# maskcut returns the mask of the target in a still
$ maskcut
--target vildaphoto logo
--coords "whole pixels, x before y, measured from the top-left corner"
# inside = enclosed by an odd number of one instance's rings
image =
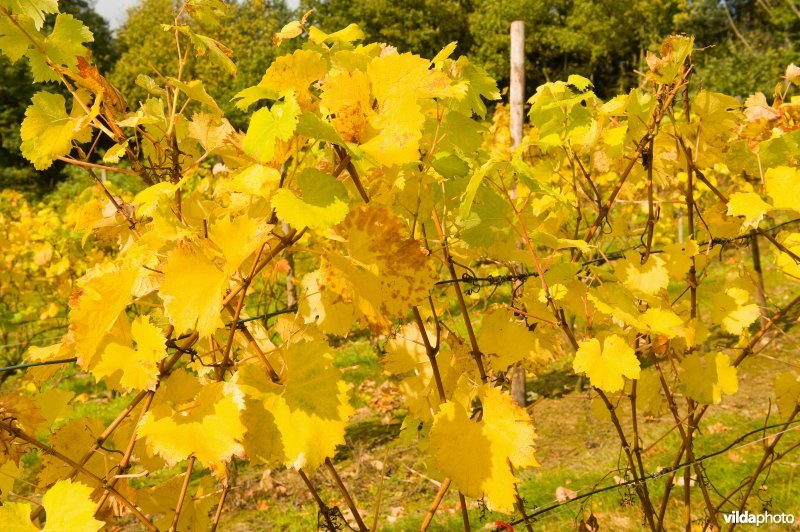
[[[795,519],[794,515],[782,513],[776,514],[765,512],[756,514],[748,511],[741,512],[737,511],[722,515],[726,524],[750,524],[758,526],[764,524],[789,524],[794,523]]]

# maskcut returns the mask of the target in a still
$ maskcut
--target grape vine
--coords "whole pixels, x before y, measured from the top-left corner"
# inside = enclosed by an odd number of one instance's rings
[[[582,76],[544,84],[531,99],[527,134],[517,149],[497,130],[505,121],[503,106],[488,116],[501,94],[492,78],[449,45],[430,60],[364,39],[357,25],[327,35],[302,18],[275,35],[275,46],[296,46],[269,66],[260,83],[237,94],[237,108],[251,113],[247,131],[235,130],[201,80],[185,78],[183,68],[191,52],[236,74],[232,50],[197,29],[226,8],[222,0],[185,0],[166,30],[175,36],[177,72],[143,72],[136,82],[149,93],[145,102],[128,102],[94,66],[85,45],[93,35],[77,18],[58,12],[56,0],[0,0],[0,49],[11,61],[28,60],[36,82],[60,82],[70,97],[43,89],[34,96],[21,128],[22,153],[39,170],[59,160],[80,168],[97,182],[62,222],[77,232],[68,238],[54,233],[48,209],[27,207],[9,223],[7,203],[21,200],[3,193],[0,213],[6,237],[2,303],[19,305],[17,321],[68,312],[68,330],[59,341],[9,361],[20,385],[0,397],[0,472],[23,479],[28,454],[38,456],[35,501],[2,500],[0,521],[24,528],[95,530],[124,518],[150,530],[216,529],[235,481],[233,460],[296,470],[318,507],[320,528],[368,530],[368,518],[334,462],[354,410],[334,355],[354,338],[364,335],[385,340],[382,368],[400,385],[406,414],[402,435],[414,443],[440,487],[421,524],[427,529],[448,489],[458,492],[465,530],[475,501],[529,529],[542,511],[528,508],[517,487],[526,469],[538,466],[532,417],[509,395],[506,371],[520,363],[534,378],[555,360],[568,359],[585,381],[598,422],[610,426],[620,441],[622,487],[632,487],[648,529],[663,530],[674,477],[682,474],[688,527],[694,511],[711,529],[720,529],[720,512],[745,508],[762,472],[792,449],[778,446],[800,411],[800,382],[794,370],[776,376],[775,395],[782,419],[757,468],[733,494],[719,494],[706,478],[703,462],[717,455],[694,455],[703,416],[739,389],[738,369],[796,314],[800,298],[791,293],[800,275],[800,233],[792,231],[800,204],[800,105],[798,68],[792,64],[770,100],[758,93],[744,101],[699,89],[692,76],[693,39],[674,35],[646,58],[641,87],[603,102]],[[70,361],[127,402],[110,424],[72,414],[71,394],[54,393],[50,385]],[[651,415],[668,415],[681,441],[672,466],[658,473],[643,450],[641,422]],[[321,469],[339,491],[347,512],[325,500],[312,478]],[[136,195],[120,194],[95,175],[99,171],[119,174],[141,186]],[[786,289],[766,295],[760,263],[774,264]],[[36,293],[58,293],[55,309],[26,301],[32,291],[25,275],[37,282]],[[143,488],[134,479],[161,471],[166,481]],[[198,484],[189,482],[197,468],[211,471]],[[56,15],[52,32],[42,33],[46,15]]]

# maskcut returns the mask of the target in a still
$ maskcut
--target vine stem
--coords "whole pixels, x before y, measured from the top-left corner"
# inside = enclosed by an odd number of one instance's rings
[[[777,322],[787,315],[789,311],[800,303],[800,295],[798,295],[772,316],[772,317],[752,338],[747,346],[732,364],[733,367],[738,367],[744,360],[748,356],[753,353],[753,349]],[[694,426],[698,425],[700,421],[708,410],[709,405],[705,405],[695,412],[696,413],[692,422]],[[685,444],[678,451],[679,458],[685,451]],[[666,501],[662,501],[662,520],[665,509]],[[665,497],[669,494],[669,488],[665,492]]]
[[[227,495],[230,490],[230,472],[226,470],[226,477],[225,481],[223,485],[221,496],[211,523],[210,531],[215,532],[218,526],[219,522],[221,518],[222,512]]]
[[[468,510],[465,497],[460,490],[458,493],[461,509],[462,520],[464,527],[465,532],[470,532],[471,530],[470,522],[469,517]]]
[[[217,379],[222,381],[228,366],[236,331],[239,327],[239,319],[247,292],[254,277],[254,271],[258,264],[260,257],[267,243],[263,243],[260,247],[254,259],[249,273],[242,284],[241,289],[241,294],[232,315],[229,333],[223,353],[223,357],[217,372]]]
[[[703,479],[703,471],[699,463],[695,462],[691,440],[683,426],[674,398],[658,361],[653,352],[653,359],[655,367],[659,375],[660,382],[666,398],[668,406],[678,429],[683,443],[683,449],[687,456],[687,460],[693,463],[697,481],[701,489],[706,507],[709,513],[709,517],[713,530],[719,530],[719,525],[716,516],[716,508],[711,501],[708,490]],[[698,421],[689,419],[690,427]],[[690,480],[685,473],[685,482]],[[691,515],[689,519],[691,522]]]
[[[331,517],[331,511],[330,509],[321,498],[315,487],[313,485],[307,475],[302,469],[297,469],[298,473],[311,493],[317,504],[326,522],[329,531],[332,532],[336,530],[336,528]]]
[[[583,238],[586,243],[590,242],[602,224],[609,212],[611,207],[620,191],[641,155],[651,140],[653,133],[660,123],[678,92],[685,83],[685,78],[689,75],[688,71],[684,73],[684,78],[678,83],[676,83],[672,90],[668,93],[661,106],[655,110],[648,123],[647,132],[639,142],[631,158],[621,174],[619,180],[612,191],[610,196],[602,206],[594,221],[588,228]],[[581,253],[579,250],[574,260],[579,260]]]
[[[442,225],[437,212],[434,208],[432,211],[432,218],[436,227],[439,236],[444,258],[447,265],[457,298],[462,316],[466,326],[472,350],[472,354],[477,366],[481,380],[484,384],[488,381],[483,362],[482,354],[479,349],[473,326],[469,314],[460,286],[456,272],[453,261],[448,249],[446,236],[444,234]]]
[[[356,521],[361,532],[365,532],[369,530],[362,519],[355,503],[353,499],[329,457],[325,461],[325,466],[333,478],[338,488],[342,494]]]
[[[291,229],[289,233],[283,237],[279,237],[279,243],[262,259],[252,271],[253,276],[257,275],[265,267],[284,249],[294,244],[302,237],[306,230],[305,228],[299,231],[295,229]],[[231,289],[223,300],[223,307],[231,304],[242,289],[242,284]],[[247,283],[247,278],[242,281]]]
[[[96,475],[92,472],[62,453],[52,447],[41,442],[34,437],[4,421],[0,420],[0,429],[1,429],[28,443],[33,445],[41,450],[45,453],[55,457],[67,464],[73,467],[73,469],[83,474],[97,483],[103,489],[109,492],[118,498],[123,505],[130,510],[139,521],[149,530],[157,532],[157,528],[153,524],[133,503],[113,487],[107,485],[104,479]]]
[[[131,401],[106,429],[98,437],[95,442],[77,463],[81,468],[85,465],[91,457],[105,442],[121,424],[135,407],[148,395],[149,391],[142,391],[134,397]],[[183,345],[178,347],[178,351],[164,364],[162,364],[160,371],[159,380],[168,375],[183,353],[187,349],[197,341],[198,337],[197,333],[193,333],[185,339]],[[31,514],[31,519],[34,520],[40,515],[44,507],[40,504]],[[79,469],[74,466],[67,478],[74,478]],[[166,330],[165,336],[169,337],[172,333],[172,326],[168,326]]]
[[[527,532],[533,532],[533,528],[528,517],[523,501],[519,493],[518,487],[515,482],[514,487],[515,504],[523,519]],[[507,459],[508,466],[511,471],[512,475],[514,475],[514,470],[513,465],[509,459]]]
[[[413,306],[412,309],[416,323],[420,332],[432,370],[437,388],[440,404],[446,403],[446,396],[441,378],[436,356],[439,348],[438,341],[435,347],[431,344],[421,315],[417,306]],[[421,530],[426,530],[430,523],[444,495],[449,487],[451,481],[448,477],[442,483],[425,517]],[[459,490],[459,496],[462,507],[462,515],[467,531],[469,528],[469,520],[466,511],[466,503],[463,495]],[[438,332],[439,328],[438,317],[434,314]],[[433,304],[431,299],[431,307],[433,310]]]
[[[671,469],[664,483],[664,492],[658,514],[657,519],[657,530],[659,531],[664,530],[663,523],[666,513],[667,506],[669,501],[669,495],[672,488],[675,475],[678,470],[677,467],[680,464],[684,454],[684,448],[681,446]]]
[[[685,201],[687,205],[687,220],[689,239],[695,240],[695,229],[694,216],[695,212],[694,189],[694,178],[692,170],[692,160],[691,149],[685,150],[687,173],[687,184]],[[694,320],[697,316],[697,295],[698,287],[696,271],[696,260],[694,254],[690,258],[690,266],[688,274],[688,282],[690,293],[690,317]],[[684,499],[685,525],[687,532],[691,531],[691,470],[687,468],[683,471],[684,485]],[[693,445],[693,435],[697,426],[694,416],[697,404],[688,395],[686,399],[687,407],[687,448],[691,449]],[[687,124],[691,124],[691,107],[689,93],[689,84],[687,80],[683,93],[683,102],[685,119]],[[683,455],[683,450],[678,455],[677,460],[681,459]],[[703,482],[703,478],[698,478],[698,482]],[[684,65],[684,73],[688,67]],[[690,353],[695,348],[689,348]]]
[[[239,326],[242,333],[247,341],[249,346],[255,351],[256,355],[265,366],[271,380],[276,383],[280,382],[280,377],[272,365],[267,358],[265,353],[258,344],[255,338],[250,331],[246,323],[240,323]],[[227,306],[230,313],[234,315],[235,311],[231,304]]]
[[[432,370],[438,393],[440,403],[446,402],[446,396],[441,377],[436,357],[438,349],[438,344],[435,348],[431,343],[429,338],[421,315],[417,306],[413,306],[412,309],[416,323],[421,335]]]
[[[424,518],[420,528],[420,532],[425,532],[429,526],[444,496],[448,490],[451,484],[451,480],[447,477],[442,483]]]
[[[599,396],[604,403],[611,417],[612,423],[615,428],[635,481],[634,486],[642,504],[645,515],[651,530],[655,530],[655,526],[653,514],[653,510],[650,499],[646,494],[646,490],[642,487],[634,458],[632,454],[631,448],[620,422],[616,414],[614,406],[602,390],[596,389]]]
[[[640,482],[645,482],[659,478],[668,473],[674,472],[687,467],[691,467],[695,463],[702,463],[728,452],[749,437],[755,434],[762,433],[768,429],[783,427],[785,423],[781,423],[758,428],[741,435],[724,447],[697,458],[695,462],[685,462],[679,463],[658,472],[647,475],[644,479],[637,480],[628,480],[618,484],[616,482],[612,484],[586,492],[581,493],[574,498],[561,502],[557,502],[538,509],[527,515],[530,519],[586,499],[598,494],[634,485]],[[779,453],[774,456],[773,462],[783,457],[797,447],[800,447],[800,442]],[[764,437],[741,446],[744,447],[768,439]],[[508,524],[512,526],[522,523],[523,519],[518,519]],[[798,424],[797,419],[792,424]]]
[[[800,263],[800,257],[795,253],[777,240],[766,230],[756,226],[755,232],[767,239],[771,244],[782,252],[790,256],[796,263]],[[698,169],[694,162],[691,162],[695,174],[720,200],[726,204],[729,202],[728,197],[724,194],[707,179],[703,172]],[[678,140],[685,152],[689,153],[682,138],[678,136]]]
[[[644,478],[646,474],[644,464],[642,457],[642,452],[638,424],[638,417],[636,405],[637,397],[637,380],[632,380],[630,397],[632,424],[633,436],[632,434],[633,443],[632,452],[636,460],[636,465],[638,468],[638,474],[639,478]],[[656,512],[652,506],[652,501],[650,497],[649,490],[646,483],[643,483],[642,489],[650,507],[652,513]]]
[[[355,168],[351,158],[341,146],[334,145],[334,150],[339,158],[340,162],[348,171],[364,203],[369,203],[370,199],[359,177],[359,175]]]
[[[66,157],[63,156],[56,158],[61,161],[73,165],[88,168],[105,170],[107,171],[140,177],[140,175],[134,171],[123,168],[112,167]]]
[[[195,461],[194,455],[190,455],[187,461],[186,471],[181,489],[179,493],[174,516],[169,531],[172,532],[176,532],[180,516],[187,493],[192,471]]]
[[[137,437],[137,428],[144,416],[151,406],[154,395],[154,392],[148,391],[136,424],[134,427],[125,452],[117,467],[120,474],[124,473],[130,466],[130,460],[134,450]],[[108,472],[105,478],[111,487],[115,487],[119,477]],[[109,496],[109,492],[105,491],[98,505],[98,513]]]

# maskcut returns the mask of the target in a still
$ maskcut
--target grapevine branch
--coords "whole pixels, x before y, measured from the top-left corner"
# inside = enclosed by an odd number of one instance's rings
[[[77,463],[80,468],[84,466],[97,450],[100,449],[105,442],[122,423],[138,404],[149,395],[150,391],[140,391],[131,401],[98,437],[96,441]],[[162,363],[159,375],[159,385],[163,378],[169,375],[173,368],[180,358],[185,350],[190,348],[198,339],[197,333],[194,333],[187,337],[177,351],[168,361]],[[32,519],[36,519],[44,508],[40,505],[32,512]],[[73,478],[80,470],[73,466],[72,470],[66,478]],[[168,326],[166,336],[169,337],[172,333],[172,327]]]
[[[174,516],[170,527],[169,532],[176,532],[180,516],[187,493],[192,470],[195,462],[195,458],[192,454],[188,459],[183,483],[180,492],[179,492]]]
[[[123,505],[131,511],[134,515],[148,530],[157,531],[157,528],[153,524],[134,504],[118,491],[106,483],[104,479],[96,475],[85,467],[52,447],[41,442],[37,439],[11,424],[0,419],[0,428],[18,438],[38,448],[46,454],[53,456],[70,466],[74,469],[97,483],[100,487],[116,497]]]
[[[686,71],[682,80],[674,85],[663,100],[662,105],[656,109],[651,117],[647,127],[647,132],[638,143],[636,148],[609,197],[603,205],[594,221],[589,227],[585,233],[583,238],[586,243],[590,242],[603,223],[609,212],[611,207],[625,182],[644,151],[651,141],[653,136],[653,133],[659,125],[680,89],[686,81],[690,71]],[[580,249],[576,255],[576,261],[581,255]]]
[[[483,362],[483,356],[479,349],[476,337],[461,289],[457,282],[453,284],[459,306],[468,334],[472,350],[472,354],[478,368],[481,380],[484,384],[488,380]],[[436,227],[439,236],[444,258],[452,281],[454,281],[458,279],[452,258],[449,251],[446,238],[438,214],[435,209],[432,212],[432,217]]]
[[[325,459],[325,466],[333,478],[338,488],[342,494],[358,525],[360,532],[365,532],[369,530],[362,519],[355,503],[353,499],[329,457]]]
[[[449,488],[452,481],[448,478],[441,483],[438,491],[427,512],[420,528],[421,532],[425,532],[429,526],[441,502]]]

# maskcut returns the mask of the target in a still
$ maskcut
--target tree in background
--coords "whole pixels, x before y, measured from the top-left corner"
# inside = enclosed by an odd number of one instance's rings
[[[56,164],[45,172],[36,172],[20,154],[20,128],[24,115],[33,95],[37,90],[25,60],[20,60],[13,64],[4,56],[0,55],[0,77],[3,81],[0,85],[0,101],[3,105],[0,109],[0,189],[11,188],[25,192],[39,194],[53,187],[55,183],[63,179],[63,165]],[[95,12],[92,5],[86,0],[61,0],[60,7],[62,12],[71,14],[85,23],[92,31],[94,40],[89,46],[95,63],[102,69],[108,69],[117,59],[117,53],[112,34],[105,19]],[[45,90],[67,94],[60,85],[48,84]],[[46,22],[47,27],[52,28],[55,18],[50,16]]]
[[[800,35],[800,12],[794,0],[704,0],[687,3],[675,19],[676,30],[695,36],[697,48],[710,47],[696,55],[695,61],[703,87],[743,97],[756,91],[771,92],[776,79],[780,78],[787,64],[797,60],[800,49],[796,40]]]
[[[458,40],[460,53],[470,55],[504,86],[508,83],[509,61],[509,28],[512,20],[526,21],[527,85],[532,89],[549,80],[564,79],[568,73],[579,73],[592,80],[600,96],[615,94],[641,83],[632,70],[643,70],[646,51],[655,49],[665,36],[675,33],[696,35],[696,47],[702,50],[694,59],[705,88],[743,96],[756,91],[771,92],[771,85],[789,62],[796,59],[798,52],[797,37],[800,33],[800,8],[795,0],[611,0],[306,0],[302,5],[317,10],[312,21],[326,31],[334,31],[354,22],[361,26],[368,39],[394,42],[400,50],[431,56],[449,42]]]
[[[187,78],[198,77],[205,80],[205,88],[220,104],[235,126],[244,127],[243,116],[231,103],[233,96],[242,89],[256,84],[277,55],[276,47],[272,43],[272,36],[291,18],[291,12],[283,1],[247,0],[241,2],[233,2],[228,5],[228,13],[219,23],[200,28],[199,32],[218,40],[241,54],[233,57],[237,70],[235,77],[214,62],[194,61],[195,51],[189,51]],[[138,73],[150,71],[152,76],[158,76],[157,72],[177,72],[174,34],[168,31],[158,32],[152,30],[162,24],[172,24],[179,4],[172,0],[144,0],[129,10],[127,20],[117,31],[117,42],[121,55],[110,76],[110,81],[132,100],[129,105],[146,99],[147,91],[136,83]]]
[[[367,41],[388,42],[397,47],[400,52],[412,52],[427,57],[432,57],[450,42],[457,41],[459,45],[459,53],[464,54],[471,48],[472,40],[467,16],[473,12],[473,0],[305,0],[302,5],[304,9],[314,9],[316,13],[311,20],[327,32],[339,30],[351,23],[357,23],[365,33]]]

